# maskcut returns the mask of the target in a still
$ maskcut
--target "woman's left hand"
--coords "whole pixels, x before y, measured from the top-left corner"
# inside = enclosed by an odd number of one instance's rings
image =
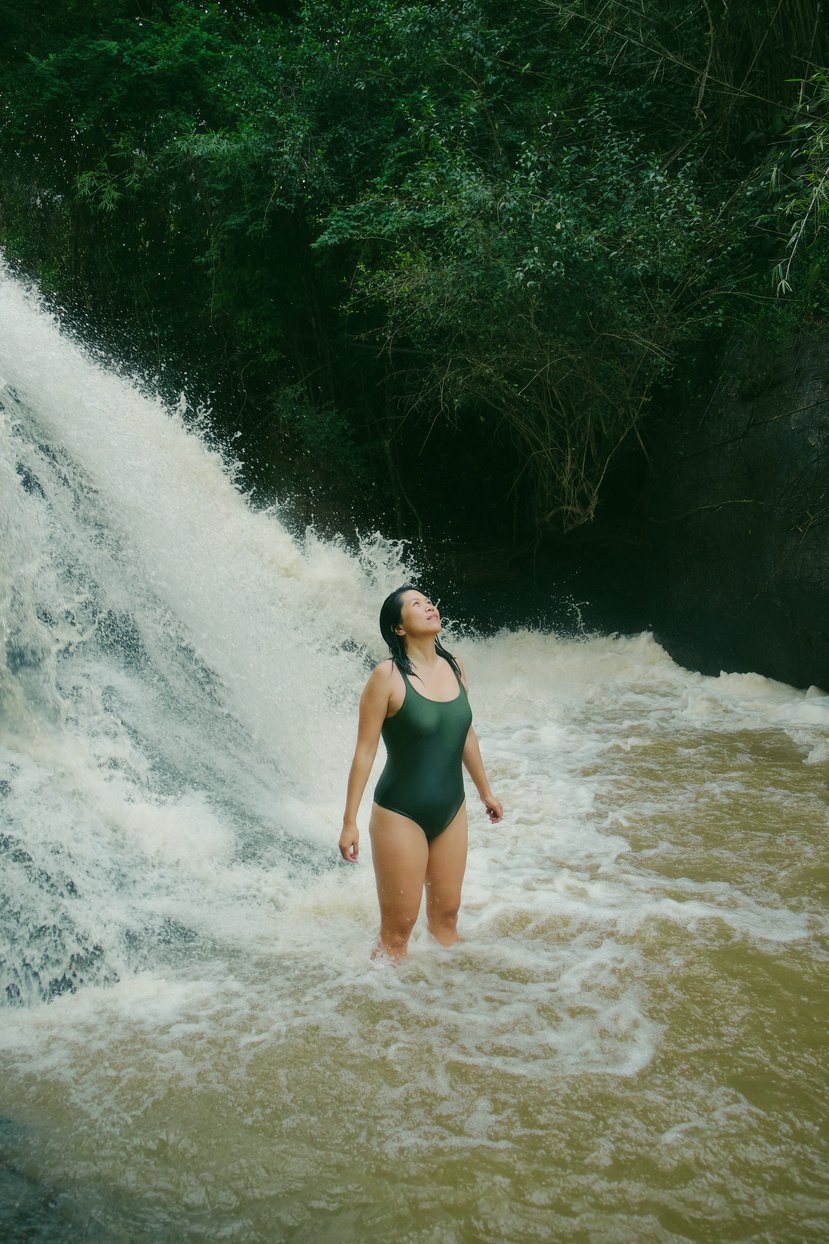
[[[482,795],[481,798],[485,806],[490,823],[495,824],[499,822],[503,819],[503,807],[500,801],[490,794],[486,796]]]

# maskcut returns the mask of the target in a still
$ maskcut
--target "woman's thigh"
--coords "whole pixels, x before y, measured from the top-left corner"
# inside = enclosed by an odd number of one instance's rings
[[[372,858],[380,906],[382,915],[398,914],[415,919],[419,910],[429,856],[429,845],[421,828],[413,820],[375,805],[372,809],[369,829],[372,843]]]
[[[468,840],[468,820],[465,802],[449,826],[429,844],[429,854],[426,877],[427,908],[457,909],[460,905],[461,889],[466,867]]]

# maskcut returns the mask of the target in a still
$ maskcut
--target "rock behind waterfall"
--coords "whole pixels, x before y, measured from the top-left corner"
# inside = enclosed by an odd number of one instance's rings
[[[829,691],[829,337],[813,331],[776,347],[744,342],[732,349],[723,364],[711,400],[698,411],[679,410],[660,431],[652,456],[653,473],[645,497],[645,523],[650,555],[650,615],[657,638],[680,663],[707,673],[756,671],[797,686],[816,684]]]

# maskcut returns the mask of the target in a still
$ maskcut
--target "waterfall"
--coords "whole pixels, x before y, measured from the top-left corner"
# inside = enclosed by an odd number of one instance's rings
[[[265,866],[278,858],[288,870],[330,867],[336,805],[326,802],[332,771],[341,779],[354,729],[354,699],[378,642],[375,632],[376,599],[402,578],[400,547],[376,538],[355,557],[335,543],[291,537],[276,512],[256,512],[236,489],[232,469],[173,411],[99,363],[61,331],[35,297],[3,273],[0,282],[0,498],[0,702],[5,823],[2,847],[12,897],[3,910],[3,934],[14,951],[4,958],[2,987],[13,1002],[49,998],[88,981],[109,982],[196,936],[179,915],[193,903],[192,874],[205,878],[209,862]]]

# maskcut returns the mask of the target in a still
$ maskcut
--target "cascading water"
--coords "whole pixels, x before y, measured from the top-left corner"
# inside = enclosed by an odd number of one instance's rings
[[[335,850],[361,685],[381,649],[375,621],[380,599],[405,576],[399,547],[376,539],[356,554],[324,540],[291,538],[275,513],[254,512],[223,463],[178,416],[84,354],[21,286],[0,268],[0,978],[5,1004],[0,1032],[3,1102],[0,1233],[10,1240],[472,1241],[818,1239],[827,1232],[825,1027],[828,699],[747,675],[709,679],[677,669],[649,637],[564,639],[528,632],[459,640],[490,776],[508,811],[503,825],[489,826],[471,791],[472,841],[460,946],[444,953],[418,929],[409,962],[396,971],[368,960],[376,918],[367,839],[359,868],[338,864]]]
[[[5,842],[17,897],[6,912],[19,953],[9,959],[4,987],[11,1001],[50,997],[83,980],[112,980],[145,961],[151,945],[181,942],[188,890],[182,875],[193,865],[203,875],[210,859],[235,866],[281,857],[287,867],[323,855],[308,844],[331,834],[320,822],[318,747],[324,745],[328,764],[342,770],[347,717],[336,708],[352,695],[361,662],[352,652],[368,631],[369,578],[355,560],[335,547],[311,543],[301,550],[273,516],[251,513],[216,457],[154,402],[90,363],[6,280],[4,284],[3,367],[29,376],[7,381],[2,392],[3,618],[2,712],[9,754],[4,803],[21,833]],[[159,912],[158,885],[167,890],[166,910]]]

